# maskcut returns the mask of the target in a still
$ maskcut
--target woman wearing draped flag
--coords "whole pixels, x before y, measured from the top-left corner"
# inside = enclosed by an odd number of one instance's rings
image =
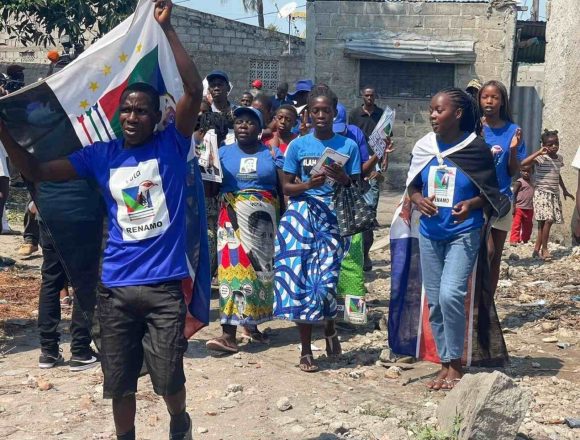
[[[140,1],[138,13],[154,16],[170,48],[182,83],[183,93],[163,131],[155,131],[162,120],[159,91],[150,84],[136,80],[125,86],[116,105],[121,137],[108,141],[94,143],[63,158],[42,162],[19,145],[0,122],[0,138],[13,162],[30,181],[65,181],[79,178],[94,179],[100,187],[107,206],[109,221],[109,236],[103,258],[98,298],[104,397],[112,399],[113,414],[118,440],[135,440],[136,391],[139,374],[145,362],[155,392],[163,397],[171,417],[169,438],[173,440],[192,440],[192,422],[186,411],[186,396],[183,357],[187,348],[186,329],[186,306],[182,283],[190,277],[189,267],[198,263],[188,259],[189,221],[186,215],[189,201],[189,165],[187,161],[203,91],[202,81],[195,65],[181,43],[171,23],[172,2],[168,0],[155,0],[153,7],[150,2]],[[201,180],[198,171],[195,175],[198,198],[201,193]],[[207,249],[199,254],[207,258]],[[200,215],[204,216],[202,203]]]
[[[344,240],[340,235],[332,200],[335,185],[349,186],[353,180],[360,178],[361,164],[359,149],[354,141],[333,133],[333,120],[337,111],[338,98],[328,87],[318,87],[309,96],[309,110],[315,132],[291,141],[285,155],[283,192],[290,198],[287,210],[282,217],[276,238],[274,297],[274,315],[279,318],[295,321],[298,326],[302,348],[299,367],[304,372],[318,371],[311,349],[312,329],[313,324],[325,324],[326,353],[331,357],[342,353],[335,325],[337,314],[337,288],[339,271],[344,252]],[[311,175],[313,169],[327,147],[348,157],[343,168],[337,164],[323,165],[323,173]],[[327,178],[333,179],[333,184],[328,183]]]
[[[265,343],[268,338],[257,329],[259,324],[272,319],[274,239],[279,215],[278,197],[284,160],[279,148],[270,149],[258,140],[264,124],[262,113],[258,110],[250,107],[240,107],[233,111],[236,143],[221,147],[219,151],[223,172],[223,180],[220,186],[221,201],[218,222],[218,278],[220,298],[220,317],[223,335],[207,342],[207,348],[225,352],[237,352],[236,336],[237,326],[242,326],[246,337]]]
[[[472,99],[460,89],[450,88],[441,91],[431,99],[430,116],[433,131],[418,141],[413,150],[411,164],[406,181],[407,195],[395,214],[391,230],[392,290],[389,312],[389,343],[394,352],[413,356],[441,363],[441,370],[435,378],[427,383],[428,388],[435,390],[453,388],[463,375],[462,364],[501,365],[508,359],[493,301],[485,243],[491,223],[509,211],[509,202],[500,195],[492,156],[486,143],[475,134],[481,128],[476,106]]]

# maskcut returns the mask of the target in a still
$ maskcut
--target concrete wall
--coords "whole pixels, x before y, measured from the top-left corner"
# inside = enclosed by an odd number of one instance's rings
[[[288,35],[271,31],[265,29],[182,7],[176,6],[174,10],[173,23],[185,47],[194,58],[200,71],[204,75],[217,68],[230,73],[230,79],[234,86],[232,97],[236,100],[244,90],[249,89],[250,77],[250,60],[273,60],[279,62],[279,81],[286,81],[291,84],[304,76],[304,64],[305,42],[301,38],[292,37],[292,53],[288,56]],[[0,71],[5,72],[7,64],[18,63],[26,67],[26,83],[33,82],[48,71],[47,49],[38,47],[26,47],[19,45],[13,40],[8,39],[6,35],[0,35]]]
[[[517,86],[535,87],[539,97],[543,99],[545,76],[545,64],[519,64],[517,68],[517,72],[515,81]]]
[[[543,129],[542,122],[544,104],[543,99],[545,76],[545,64],[520,64],[517,67],[517,72],[514,86],[511,90],[510,105],[515,122],[522,127],[523,132],[528,154],[530,154],[539,148],[541,135]]]
[[[308,2],[306,66],[308,76],[329,84],[338,95],[340,100],[349,108],[360,103],[359,90],[359,60],[344,56],[345,35],[352,32],[388,30],[394,32],[408,32],[440,40],[467,40],[475,42],[476,62],[470,65],[456,65],[455,85],[464,88],[470,79],[479,78],[482,82],[491,79],[498,79],[510,85],[516,22],[516,14],[513,6],[492,8],[489,3],[432,3],[420,1],[373,2],[355,1],[318,1]],[[378,105],[388,105],[397,111],[395,130],[397,151],[393,154],[390,183],[396,186],[404,184],[404,177],[395,172],[408,168],[409,154],[415,142],[430,130],[427,109],[430,101],[423,99],[397,99],[379,98]]]
[[[580,17],[580,2],[576,0],[558,0],[549,2],[549,16],[547,24],[546,74],[544,92],[544,127],[558,130],[560,139],[560,152],[564,157],[565,167],[562,172],[562,176],[569,191],[575,193],[578,183],[578,171],[569,166],[580,144],[580,57],[578,53],[580,45],[580,27],[578,27],[578,17]],[[552,227],[553,238],[564,238],[568,243],[570,238],[569,227],[571,222],[574,203],[570,200],[563,201],[565,225]]]

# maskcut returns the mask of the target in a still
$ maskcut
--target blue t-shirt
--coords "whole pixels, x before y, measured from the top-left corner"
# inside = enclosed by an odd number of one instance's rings
[[[316,164],[326,148],[330,148],[342,154],[349,156],[349,160],[345,163],[344,170],[349,176],[360,175],[361,171],[361,162],[359,149],[354,141],[343,136],[337,135],[328,140],[318,140],[313,133],[308,135],[300,137],[291,142],[286,152],[283,170],[288,173],[296,175],[304,182],[308,181],[311,177],[310,173],[312,169]],[[304,193],[313,196],[330,197],[333,193],[333,188],[330,184],[325,184],[320,187],[308,190]]]
[[[512,176],[509,175],[509,165],[510,145],[518,126],[508,121],[502,128],[492,128],[486,125],[483,128],[484,138],[486,142],[491,148],[494,159],[499,187],[501,193],[511,198],[513,195],[511,188]],[[520,162],[527,156],[525,143],[522,138],[522,143],[517,149],[517,157]]]
[[[456,218],[452,216],[453,206],[462,201],[470,199],[479,195],[480,191],[464,172],[447,159],[443,160],[445,168],[441,168],[436,158],[433,158],[415,179],[415,184],[422,186],[423,197],[429,197],[429,181],[436,197],[434,202],[438,207],[438,214],[430,217],[421,214],[420,221],[420,234],[432,240],[444,240],[475,229],[481,228],[484,223],[483,209],[471,210],[467,219],[461,223],[455,224]],[[440,151],[444,151],[454,145],[438,143]]]
[[[221,193],[235,192],[247,189],[253,189],[271,191],[275,192],[277,188],[277,169],[282,169],[284,162],[284,156],[278,148],[274,148],[275,158],[267,147],[261,144],[258,150],[255,154],[245,154],[236,143],[219,148],[219,153],[223,174],[223,179],[220,188]]]
[[[347,124],[345,136],[355,141],[359,148],[361,159],[362,164],[366,163],[369,159],[369,147],[365,136],[363,131],[355,125]]]
[[[119,139],[108,142],[98,142],[71,154],[68,158],[80,177],[95,179],[102,189],[108,212],[109,236],[103,259],[102,281],[105,286],[112,287],[153,284],[173,280],[183,279],[188,276],[185,239],[185,210],[186,161],[192,138],[183,137],[172,123],[162,132],[156,133],[149,143],[133,148],[124,148],[124,141]]]

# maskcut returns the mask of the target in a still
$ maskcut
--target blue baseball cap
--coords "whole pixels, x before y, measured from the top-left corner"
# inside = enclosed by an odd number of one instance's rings
[[[225,82],[229,84],[229,78],[226,72],[225,72],[221,70],[214,70],[207,75],[206,78],[208,82],[212,79],[215,78],[222,78]]]
[[[293,92],[288,94],[289,97],[292,98],[298,93],[303,92],[311,92],[314,86],[313,81],[308,79],[304,79],[306,80],[301,80],[297,81],[295,86],[296,90]]]
[[[244,114],[250,114],[258,119],[260,126],[261,130],[264,126],[264,122],[263,115],[261,111],[252,107],[237,107],[233,112],[234,117],[239,117],[243,115]]]
[[[335,117],[333,123],[333,132],[341,134],[346,130],[347,116],[346,108],[342,104],[338,103],[337,108],[337,113]]]

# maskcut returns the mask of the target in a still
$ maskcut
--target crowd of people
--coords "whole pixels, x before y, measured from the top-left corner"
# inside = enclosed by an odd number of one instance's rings
[[[352,280],[363,280],[363,272],[373,270],[369,252],[377,223],[354,235],[345,236],[339,226],[334,198],[338,189],[356,187],[375,215],[393,141],[387,137],[379,155],[367,143],[383,113],[372,85],[361,88],[362,103],[348,112],[328,85],[305,79],[297,81],[291,94],[288,84],[280,84],[274,96],[264,94],[261,80],[252,81],[252,89],[241,94],[238,104],[231,102],[229,74],[217,69],[206,76],[205,83],[171,25],[171,1],[156,0],[154,15],[169,41],[185,90],[177,105],[175,119],[162,133],[154,130],[161,117],[158,91],[143,82],[129,85],[121,95],[119,111],[123,137],[110,142],[94,144],[58,160],[41,163],[16,142],[0,119],[0,139],[11,162],[29,182],[92,179],[100,186],[109,217],[109,237],[102,264],[102,276],[97,295],[100,338],[99,355],[91,350],[88,317],[73,307],[71,370],[79,371],[101,363],[104,374],[104,398],[111,398],[118,440],[135,439],[136,384],[144,363],[156,393],[164,398],[171,418],[170,439],[191,439],[191,419],[187,413],[183,356],[188,343],[184,335],[186,308],[180,282],[186,277],[184,195],[187,156],[211,135],[217,137],[221,179],[203,182],[212,274],[219,296],[221,335],[206,342],[209,349],[229,353],[237,352],[238,327],[243,338],[267,344],[270,338],[258,326],[275,318],[296,322],[301,346],[299,369],[309,374],[320,370],[311,349],[314,325],[323,325],[328,357],[342,354],[336,323],[344,311],[341,294],[353,295],[357,287],[340,288],[340,278],[346,275],[345,256],[355,263],[347,269]],[[521,128],[513,122],[506,87],[493,79],[482,85],[472,80],[467,90],[447,88],[432,96],[428,112],[433,131],[418,141],[413,149],[406,191],[412,203],[420,211],[419,242],[422,278],[429,306],[429,319],[442,369],[426,386],[432,390],[451,389],[462,379],[465,330],[465,299],[469,277],[480,249],[487,249],[492,295],[498,284],[502,251],[509,232],[511,245],[530,240],[532,217],[539,223],[534,256],[549,261],[548,243],[551,224],[563,222],[559,186],[565,198],[574,198],[566,189],[560,175],[563,164],[557,130],[545,130],[540,149],[528,156]],[[40,368],[51,368],[62,362],[57,329],[60,318],[59,294],[69,282],[40,218],[40,232],[30,246],[38,246],[39,235],[44,257],[39,323],[41,342]],[[137,170],[148,189],[157,186],[164,197],[168,223],[148,236],[127,237],[122,227],[118,187]],[[0,215],[8,192],[6,155],[0,155]],[[345,163],[319,163],[320,157],[329,149],[345,158]],[[580,169],[580,152],[572,165]],[[27,224],[36,210],[31,203]]]

